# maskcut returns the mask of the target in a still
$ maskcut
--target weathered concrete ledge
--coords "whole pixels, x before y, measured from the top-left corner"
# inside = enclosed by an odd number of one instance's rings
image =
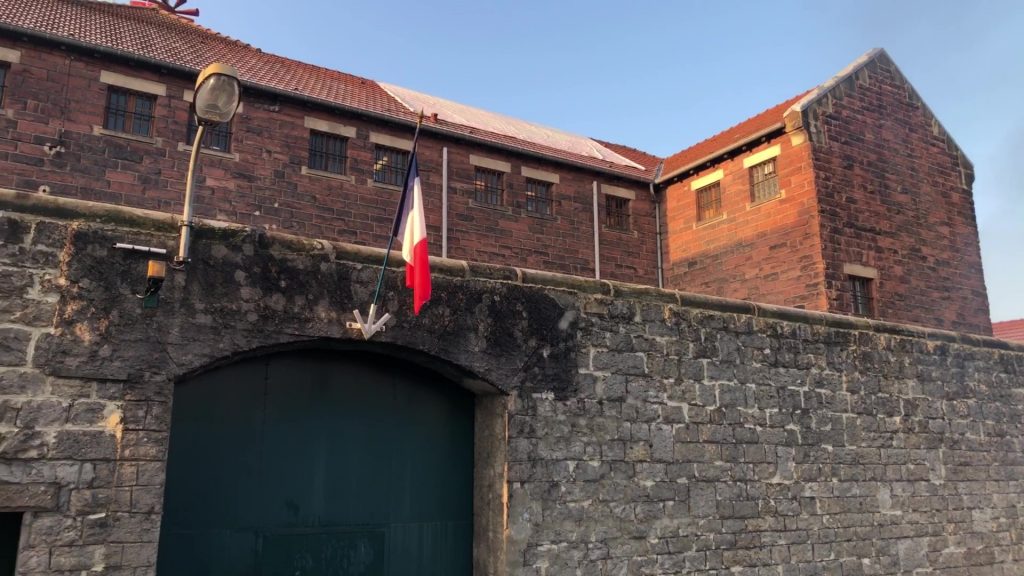
[[[431,257],[432,273],[451,277],[541,286],[612,298],[652,302],[840,329],[872,332],[983,348],[1024,352],[1024,344],[978,335],[927,328],[869,319],[664,289],[648,286],[588,278],[543,271],[436,257]],[[0,188],[0,210],[52,219],[84,221],[162,233],[176,233],[180,216],[156,211]],[[195,235],[197,240],[226,234],[259,235],[260,243],[272,251],[289,252],[321,253],[337,261],[378,266],[384,261],[385,249],[310,238],[263,230],[225,221],[200,219]],[[389,268],[402,267],[401,252],[394,249],[389,257]]]

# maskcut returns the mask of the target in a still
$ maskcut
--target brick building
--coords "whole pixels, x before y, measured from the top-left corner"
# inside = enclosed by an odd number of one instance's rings
[[[237,66],[245,85],[244,104],[234,122],[208,136],[197,194],[197,216],[298,235],[370,246],[384,246],[417,112],[427,113],[420,145],[432,255],[629,282],[814,310],[834,312],[991,335],[971,190],[973,174],[970,163],[883,50],[871,51],[824,84],[665,159],[624,146],[561,132],[401,88],[282,58],[152,8],[62,0],[5,3],[0,9],[0,79],[4,88],[0,124],[0,187],[180,214],[191,136],[189,101],[196,71],[215,59]]]
[[[884,54],[874,51],[829,82],[668,159],[522,122],[403,89],[279,58],[154,9],[80,0],[6,0],[0,8],[0,575],[429,574],[492,576],[818,574],[1020,574],[1024,566],[1024,345],[983,336],[854,317],[850,313],[988,334],[989,328],[970,201],[970,166]],[[395,321],[367,342],[345,323],[373,292],[417,112],[426,110],[420,150],[434,256],[433,299],[418,317],[411,313],[400,269],[384,273],[383,299]],[[190,139],[189,104],[195,72],[212,59],[236,64],[245,80],[243,107],[230,128],[212,132],[203,152],[192,263],[167,275],[156,309],[139,304],[149,254],[115,248],[120,242],[171,250],[176,245]]]

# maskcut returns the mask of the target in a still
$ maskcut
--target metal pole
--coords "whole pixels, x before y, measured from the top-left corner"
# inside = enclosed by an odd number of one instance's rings
[[[448,148],[444,146],[443,151],[442,184],[442,257],[447,259],[448,253]]]
[[[658,201],[653,182],[650,182],[650,191],[655,214],[656,226],[657,271],[657,276],[658,288],[664,288],[663,275],[662,233],[661,229],[660,210],[660,204]]]
[[[205,126],[199,122],[192,148],[187,177],[183,217],[180,223],[180,241],[178,255],[174,258],[174,263],[179,266],[184,266],[189,260],[188,256],[189,252],[193,222],[193,193],[195,176],[202,140],[205,130]]]
[[[593,224],[594,242],[595,278],[600,280],[600,254],[599,231],[599,210],[598,187],[598,182],[593,180]]]

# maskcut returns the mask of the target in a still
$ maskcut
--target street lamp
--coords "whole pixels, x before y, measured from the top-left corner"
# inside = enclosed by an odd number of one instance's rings
[[[209,65],[200,72],[196,82],[192,108],[197,124],[197,129],[191,152],[187,178],[183,218],[180,224],[181,230],[179,250],[174,262],[175,267],[183,267],[189,261],[188,257],[193,224],[193,197],[194,179],[203,137],[207,126],[212,126],[231,121],[239,105],[241,89],[237,71],[233,66],[221,63],[214,63]]]

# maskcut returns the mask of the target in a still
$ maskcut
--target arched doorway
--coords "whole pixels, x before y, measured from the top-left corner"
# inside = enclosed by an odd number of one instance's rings
[[[158,575],[467,575],[472,572],[474,395],[444,378],[391,357],[359,352],[309,350],[276,354],[245,360],[204,373],[175,386],[165,498],[157,568]]]

